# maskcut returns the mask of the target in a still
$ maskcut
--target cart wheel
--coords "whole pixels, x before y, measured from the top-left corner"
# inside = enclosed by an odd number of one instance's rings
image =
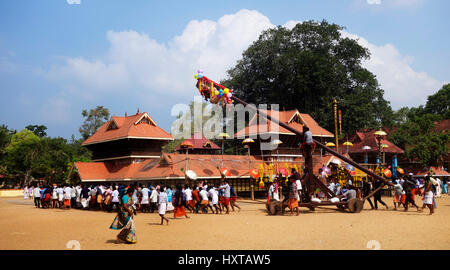
[[[362,211],[364,203],[361,199],[355,198],[354,198],[350,200],[349,201],[347,205],[347,206],[350,211],[350,212],[354,213],[358,213]]]
[[[266,207],[270,215],[277,215],[281,213],[281,208],[279,204],[279,202],[273,201],[269,203],[271,204],[266,204]]]

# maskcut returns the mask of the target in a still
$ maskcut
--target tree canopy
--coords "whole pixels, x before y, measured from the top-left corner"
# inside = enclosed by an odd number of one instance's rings
[[[46,129],[47,131],[47,127],[43,125],[29,125],[25,127],[25,128],[31,131],[39,137],[43,137],[47,136]]]
[[[344,27],[326,22],[307,21],[298,24],[291,30],[281,27],[265,31],[243,54],[242,59],[238,61],[237,65],[228,71],[228,78],[221,83],[233,89],[235,95],[250,103],[261,104],[279,104],[280,108],[285,110],[296,109],[303,113],[308,113],[322,126],[329,130],[333,130],[333,115],[332,100],[336,98],[342,111],[343,133],[350,133],[362,128],[373,128],[392,124],[392,110],[388,102],[383,97],[384,92],[380,87],[374,74],[362,67],[361,61],[370,57],[369,50],[361,46],[355,40],[342,37],[341,32]]]
[[[394,113],[394,120],[395,126],[394,130],[389,136],[389,140],[405,150],[405,155],[408,159],[418,161],[424,166],[436,165],[441,161],[445,154],[449,151],[448,146],[450,139],[450,135],[448,130],[436,130],[436,123],[450,118],[450,112],[449,108],[450,98],[450,83],[442,87],[439,91],[428,97],[425,106],[413,107],[412,108],[404,107]]]
[[[97,106],[95,109],[87,110],[86,109],[82,111],[82,115],[85,119],[82,125],[79,130],[79,131],[82,136],[84,140],[96,132],[96,130],[104,124],[109,118],[110,114],[109,109],[106,108],[102,106]]]

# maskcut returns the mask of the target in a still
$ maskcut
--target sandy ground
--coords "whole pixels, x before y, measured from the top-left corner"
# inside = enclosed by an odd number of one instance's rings
[[[0,198],[0,250],[67,250],[71,240],[78,241],[82,250],[124,249],[187,250],[197,250],[201,249],[212,250],[290,250],[313,249],[346,250],[351,249],[367,251],[368,247],[393,250],[418,249],[450,249],[450,196],[445,195],[437,200],[438,208],[433,216],[429,216],[426,209],[422,214],[411,208],[408,212],[389,210],[369,210],[370,206],[366,203],[365,210],[357,214],[337,212],[335,207],[318,208],[314,213],[302,207],[300,216],[267,216],[263,201],[238,200],[238,204],[242,207],[242,211],[224,215],[203,214],[191,215],[190,219],[179,218],[175,220],[170,213],[165,216],[170,218],[169,225],[159,225],[160,219],[157,214],[139,213],[135,218],[137,230],[138,243],[133,245],[113,243],[118,231],[108,229],[115,215],[111,213],[92,211],[48,209],[36,209],[30,200],[26,201],[21,198]],[[384,196],[383,200],[392,208],[392,198]],[[416,203],[423,204],[416,197]]]

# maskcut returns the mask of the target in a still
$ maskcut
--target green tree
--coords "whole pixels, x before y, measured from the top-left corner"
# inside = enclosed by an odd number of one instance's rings
[[[426,113],[434,114],[437,115],[441,115],[442,119],[450,119],[450,84],[446,84],[436,93],[435,94],[428,97],[427,102],[424,109]]]
[[[27,129],[23,129],[23,130],[17,133],[12,136],[10,144],[6,148],[6,164],[8,172],[12,174],[16,174],[24,176],[24,182],[28,183],[31,175],[33,171],[33,166],[36,165],[36,162],[39,156],[39,148],[40,138],[31,131]]]
[[[88,110],[90,111],[84,110],[82,111],[82,115],[85,119],[82,125],[79,130],[84,140],[85,140],[90,136],[96,132],[98,128],[102,126],[109,118],[110,114],[109,109],[105,108],[102,106],[98,106],[94,109]]]
[[[450,139],[449,133],[444,131],[440,132],[435,132],[435,122],[440,119],[440,115],[425,114],[423,115],[415,116],[408,120],[392,133],[390,134],[388,139],[405,150],[405,156],[412,161],[412,160],[416,160],[426,167],[433,165],[437,165],[448,151],[449,150],[447,146]]]
[[[5,159],[6,157],[6,149],[7,147],[10,143],[12,136],[17,132],[14,130],[10,130],[6,125],[2,125],[1,127],[0,125],[0,174],[6,174],[7,172],[7,167]]]
[[[25,127],[25,128],[31,131],[37,135],[39,137],[45,137],[47,136],[46,129],[47,131],[47,127],[43,125],[29,125]]]
[[[361,46],[355,40],[342,37],[340,31],[344,28],[324,21],[320,22],[308,21],[298,24],[291,30],[281,27],[267,30],[245,51],[235,67],[228,71],[228,78],[221,83],[232,89],[235,95],[248,102],[259,104],[278,104],[286,110],[297,109],[301,112],[310,114],[321,125],[330,130],[334,130],[332,100],[337,97],[343,114],[343,133],[349,133],[362,128],[372,128],[392,124],[392,110],[388,102],[383,97],[384,92],[380,87],[374,75],[366,69],[361,66],[361,61],[370,57],[369,50]]]
[[[85,147],[82,146],[82,142],[85,141],[81,138],[77,140],[73,134],[72,136],[69,145],[70,147],[72,156],[71,161],[74,162],[80,161],[85,162],[90,162],[92,157],[92,152]]]
[[[171,141],[162,147],[162,152],[165,153],[174,153],[176,148],[185,140],[183,139],[176,139],[172,141]]]

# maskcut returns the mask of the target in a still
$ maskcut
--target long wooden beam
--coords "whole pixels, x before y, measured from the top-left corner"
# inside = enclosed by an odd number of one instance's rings
[[[313,140],[317,146],[323,149],[327,152],[335,156],[357,168],[374,178],[383,182],[388,185],[393,186],[388,180],[378,175],[367,169],[355,162],[351,160],[331,149],[314,139]],[[299,136],[303,136],[303,133],[299,131],[271,116],[261,111],[255,106],[247,103],[238,98],[233,95],[231,99],[241,104],[250,108],[258,113],[262,115],[271,121],[285,128],[290,131]],[[368,196],[365,198],[364,199],[368,198]]]

